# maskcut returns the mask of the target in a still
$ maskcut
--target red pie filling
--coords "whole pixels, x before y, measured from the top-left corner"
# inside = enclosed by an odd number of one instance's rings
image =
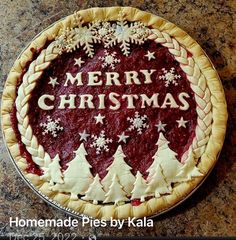
[[[155,125],[160,121],[166,125],[163,134],[169,142],[169,147],[178,154],[177,156],[180,161],[183,154],[190,146],[195,135],[195,130],[197,121],[196,104],[194,98],[194,94],[186,77],[179,64],[169,52],[168,49],[152,41],[148,41],[141,46],[134,45],[129,56],[124,56],[118,46],[111,49],[107,49],[108,53],[117,52],[115,57],[121,61],[114,64],[114,69],[109,66],[103,67],[101,57],[104,57],[105,48],[101,45],[97,45],[95,49],[95,53],[93,58],[88,58],[82,48],[71,53],[64,53],[54,60],[48,68],[44,72],[35,89],[33,90],[31,99],[29,101],[29,117],[33,132],[44,149],[52,158],[57,154],[60,156],[62,168],[66,170],[66,163],[70,161],[74,158],[74,151],[79,147],[82,142],[79,134],[85,130],[90,136],[83,143],[88,154],[86,158],[91,165],[93,174],[99,173],[102,179],[106,174],[106,168],[112,163],[114,154],[119,144],[121,145],[126,156],[125,160],[132,168],[133,175],[139,170],[145,177],[147,175],[146,171],[153,161],[153,156],[157,150],[157,142],[159,135],[158,129]],[[178,108],[155,108],[148,106],[141,108],[141,102],[140,95],[145,94],[150,97],[155,93],[159,93],[158,98],[158,103],[161,106],[167,93],[171,93],[177,104],[182,105],[178,97],[181,92],[186,92],[191,97],[186,99],[189,105],[188,110],[181,110]],[[64,129],[58,132],[56,138],[49,134],[43,134],[43,128],[39,124],[47,121],[47,115],[54,119],[60,118],[60,125]],[[91,135],[99,136],[100,132],[104,131],[106,138],[113,139],[112,143],[107,143],[109,151],[102,151],[98,155],[95,148],[91,146],[94,140]],[[140,116],[147,115],[146,122],[150,127],[142,129],[142,134],[138,134],[136,129],[128,130],[131,124],[127,117],[133,118],[137,111]],[[166,88],[164,80],[159,77],[163,75],[163,68],[169,70],[174,67],[176,73],[181,77],[177,79],[178,85],[170,84]],[[60,95],[68,95],[71,94],[76,94],[75,103],[76,109],[59,109],[60,101]],[[45,94],[56,96],[53,102],[54,108],[51,110],[42,110],[38,105],[38,99]],[[70,84],[65,88],[66,73],[71,73],[74,77],[78,72],[82,72],[84,86],[78,86]],[[88,86],[88,80],[87,72],[101,71],[102,75],[98,78],[104,82],[101,86]],[[83,109],[79,109],[80,101],[79,95],[90,94],[93,96],[94,109],[87,108]],[[137,71],[141,84],[137,84],[125,85],[124,71]],[[117,72],[120,76],[120,86],[115,85],[109,86],[106,85],[105,72]],[[111,92],[119,94],[118,99],[121,105],[119,109],[115,110],[110,109],[111,103],[108,97]],[[135,109],[127,109],[127,99],[122,99],[123,94],[135,94],[140,97],[134,100]],[[145,79],[143,74],[139,71],[144,69],[149,70],[154,69],[156,70],[151,76],[152,83],[144,84]],[[98,94],[105,94],[105,109],[98,109],[99,103]],[[119,137],[123,132],[129,136],[126,143],[122,142],[118,143]],[[26,155],[31,166],[28,170],[37,174],[41,174]],[[186,128],[178,126],[177,121],[182,117],[187,121]],[[58,84],[54,88],[48,83],[50,77],[57,78]],[[99,123],[96,124],[95,118],[99,113],[104,117],[103,124]],[[146,57],[147,51],[155,52],[155,59],[150,60]],[[74,65],[75,61],[74,58],[80,58],[85,62],[80,66]],[[27,152],[23,147],[21,152],[24,156]],[[12,119],[16,126],[15,114]],[[51,101],[45,103],[52,105]]]

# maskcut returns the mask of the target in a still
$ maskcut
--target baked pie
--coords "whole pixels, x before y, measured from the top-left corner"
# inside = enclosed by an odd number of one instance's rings
[[[226,128],[227,114],[226,103],[222,86],[216,71],[200,46],[185,32],[165,19],[131,7],[110,7],[108,8],[95,8],[79,11],[52,25],[33,40],[16,61],[8,76],[3,93],[2,106],[2,125],[6,143],[12,157],[27,180],[37,189],[40,194],[47,197],[52,202],[71,212],[104,219],[152,216],[160,213],[172,207],[185,198],[199,185],[214,166],[223,143]]]

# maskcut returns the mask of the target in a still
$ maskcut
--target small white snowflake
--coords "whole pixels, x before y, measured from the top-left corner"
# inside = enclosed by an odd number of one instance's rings
[[[128,117],[127,119],[131,124],[131,126],[127,129],[130,131],[136,129],[138,133],[138,134],[142,134],[142,130],[149,127],[150,126],[146,123],[147,119],[147,115],[140,116],[138,112],[135,112],[135,114],[134,118],[132,118]]]
[[[105,131],[101,131],[101,132],[98,136],[94,135],[91,136],[93,140],[93,143],[89,146],[96,148],[96,154],[100,154],[103,150],[107,152],[109,151],[108,144],[111,143],[112,143],[112,139],[106,138],[105,133]]]
[[[111,53],[109,53],[106,49],[104,52],[105,56],[103,57],[99,57],[99,59],[103,61],[102,66],[104,68],[108,66],[110,66],[113,70],[115,69],[115,65],[116,63],[120,63],[120,59],[116,58],[116,54],[117,54],[115,51]]]
[[[175,85],[176,87],[178,84],[179,83],[175,80],[182,78],[181,77],[179,74],[175,74],[175,68],[173,67],[169,70],[164,69],[166,68],[162,68],[163,74],[164,75],[162,75],[158,78],[164,80],[166,88],[167,87],[171,84],[171,83]]]
[[[47,116],[47,121],[43,123],[40,123],[40,125],[44,130],[42,134],[44,135],[46,134],[50,134],[54,137],[57,137],[57,134],[58,132],[63,130],[64,128],[60,126],[59,121],[60,123],[60,118],[54,119],[56,120],[51,119],[51,117],[49,116]]]

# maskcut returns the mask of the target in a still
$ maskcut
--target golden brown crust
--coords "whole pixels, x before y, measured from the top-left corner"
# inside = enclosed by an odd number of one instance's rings
[[[206,148],[199,162],[198,167],[204,176],[192,179],[191,181],[178,184],[175,185],[172,194],[164,196],[160,198],[153,198],[145,202],[138,206],[133,206],[129,203],[121,206],[107,205],[95,205],[82,200],[72,201],[67,194],[52,192],[48,183],[43,181],[37,176],[26,172],[27,162],[20,154],[19,148],[15,134],[10,121],[10,114],[13,109],[13,104],[16,98],[16,88],[17,82],[20,78],[23,70],[28,62],[33,58],[32,48],[37,50],[43,48],[47,40],[53,40],[61,27],[69,27],[72,23],[72,15],[54,24],[38,36],[27,48],[15,62],[10,72],[6,81],[2,99],[1,115],[2,119],[2,127],[7,145],[12,156],[27,179],[43,194],[49,197],[59,204],[76,212],[89,215],[96,218],[100,218],[109,219],[109,217],[126,219],[128,217],[140,217],[153,215],[161,212],[173,206],[183,199],[193,191],[213,167],[216,161],[223,144],[226,129],[227,115],[227,108],[223,89],[218,75],[205,53],[197,43],[185,32],[172,23],[164,19],[146,12],[141,11],[137,9],[128,7],[114,7],[110,8],[95,8],[84,10],[79,12],[86,23],[95,20],[117,20],[121,9],[125,14],[128,21],[141,21],[146,25],[154,29],[158,29],[162,32],[167,33],[174,38],[186,49],[191,53],[194,60],[207,80],[207,84],[211,94],[212,109],[213,117],[212,131]]]

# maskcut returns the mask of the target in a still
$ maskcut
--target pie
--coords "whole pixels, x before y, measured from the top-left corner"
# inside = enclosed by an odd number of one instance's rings
[[[129,7],[112,7],[108,8],[95,8],[79,11],[49,27],[33,40],[16,61],[7,78],[3,94],[1,114],[4,137],[11,155],[20,170],[26,178],[42,196],[46,196],[51,202],[70,212],[102,219],[153,216],[171,208],[184,199],[200,184],[213,167],[223,144],[227,119],[227,111],[223,88],[217,73],[212,64],[202,49],[189,35],[173,24],[157,16]]]

